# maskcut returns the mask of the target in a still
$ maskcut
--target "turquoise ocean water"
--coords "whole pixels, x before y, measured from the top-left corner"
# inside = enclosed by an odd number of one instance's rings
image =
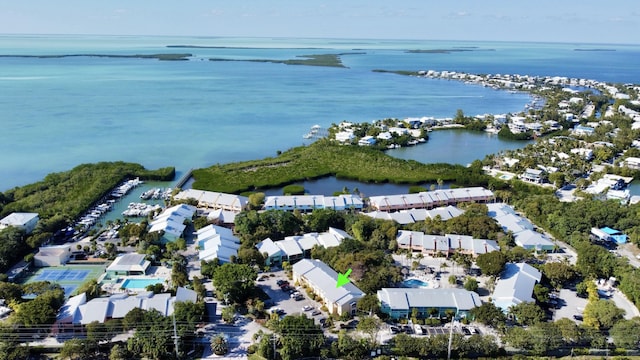
[[[640,53],[640,46],[524,43],[254,38],[79,36],[7,36],[0,39],[0,80],[0,191],[39,180],[50,172],[67,170],[81,163],[120,160],[138,162],[149,168],[176,166],[179,172],[215,164],[273,156],[280,150],[303,144],[302,136],[314,124],[325,126],[344,120],[358,122],[393,117],[401,118],[426,116],[451,117],[461,108],[468,115],[521,111],[530,99],[526,94],[514,94],[450,81],[423,79],[370,71],[374,69],[399,70],[449,70],[476,73],[511,73],[577,77],[624,83],[640,83],[640,68],[636,66]],[[335,68],[248,62],[210,62],[207,58],[248,59],[291,59],[302,54],[350,53],[341,56],[346,68]],[[152,59],[79,57],[59,58],[9,57],[5,55],[124,54],[186,53],[195,55],[188,61],[160,61]],[[449,150],[461,136],[450,135],[437,147],[423,146],[429,157],[423,154],[400,156],[460,163],[469,163],[468,151],[459,156]],[[456,51],[445,53],[406,53],[418,49],[424,50],[443,49]],[[491,150],[504,146],[497,138],[487,138]],[[167,48],[168,45],[195,45],[199,48]],[[485,155],[478,150],[478,159]]]

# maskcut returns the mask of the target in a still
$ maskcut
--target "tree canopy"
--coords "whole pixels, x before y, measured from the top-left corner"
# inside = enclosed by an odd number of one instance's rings
[[[220,299],[228,298],[231,302],[241,303],[246,300],[255,286],[255,281],[258,273],[250,266],[243,264],[236,264],[228,263],[214,269],[213,283],[219,298]]]

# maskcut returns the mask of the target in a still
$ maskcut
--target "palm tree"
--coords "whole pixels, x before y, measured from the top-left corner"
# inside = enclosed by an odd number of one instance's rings
[[[217,355],[225,355],[228,351],[228,344],[226,338],[221,334],[219,334],[212,337],[211,336],[210,342],[211,348],[213,353]]]

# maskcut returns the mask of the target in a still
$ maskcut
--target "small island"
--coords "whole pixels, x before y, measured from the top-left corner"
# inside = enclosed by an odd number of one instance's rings
[[[264,59],[237,59],[215,58],[210,58],[209,61],[240,61],[257,62],[272,63],[290,65],[322,66],[327,67],[335,67],[346,68],[342,62],[341,57],[343,55],[353,55],[364,54],[362,53],[352,52],[351,53],[325,54],[300,55],[297,59],[282,60]]]

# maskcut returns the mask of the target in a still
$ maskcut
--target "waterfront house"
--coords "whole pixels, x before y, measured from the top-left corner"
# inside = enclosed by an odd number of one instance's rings
[[[380,311],[388,315],[393,319],[410,318],[415,310],[419,319],[431,317],[439,318],[444,317],[449,313],[453,314],[455,318],[463,318],[467,317],[472,309],[482,305],[479,295],[476,293],[462,289],[448,288],[427,289],[421,288],[383,288],[377,291],[377,296],[380,303]]]
[[[35,228],[39,220],[39,213],[15,212],[8,215],[0,220],[0,230],[9,227],[15,227],[22,230],[27,234],[30,234]]]
[[[505,312],[512,306],[525,302],[534,302],[532,295],[535,284],[540,282],[542,273],[533,267],[525,263],[507,263],[495,287],[492,297],[494,304]]]
[[[342,315],[343,314],[356,315],[357,306],[357,301],[365,295],[363,292],[350,282],[340,287],[336,287],[338,276],[337,272],[326,264],[319,260],[304,259],[294,264],[292,269],[294,282],[307,285],[321,300],[327,308],[330,314]]]
[[[627,157],[624,161],[624,166],[625,166],[631,169],[640,170],[640,158],[636,157]]]
[[[366,137],[362,137],[358,142],[358,145],[361,146],[372,146],[376,144],[376,139],[372,136],[364,136]]]
[[[391,140],[393,137],[390,132],[386,131],[384,131],[377,135],[377,139],[382,140]]]
[[[176,200],[182,200],[193,199],[197,201],[197,207],[202,209],[221,210],[238,213],[245,209],[248,203],[248,198],[243,196],[209,191],[191,189],[187,189],[180,192],[172,198]]]
[[[540,184],[544,181],[544,171],[539,169],[533,169],[529,168],[525,170],[525,172],[519,177],[522,179],[531,182],[535,183]]]
[[[355,136],[352,131],[341,131],[337,133],[336,132],[335,137],[336,141],[343,143],[348,143],[352,142],[355,138]]]
[[[72,255],[71,246],[70,244],[63,244],[65,245],[48,246],[44,247],[40,247],[38,253],[34,257],[34,266],[39,267],[61,266],[67,263]]]
[[[358,195],[350,194],[343,194],[336,196],[310,195],[296,195],[274,196],[269,196],[265,198],[265,202],[263,208],[265,210],[285,210],[289,211],[298,210],[302,212],[308,212],[317,209],[332,209],[338,211],[353,209],[354,210],[361,210],[364,205],[363,201]]]
[[[128,253],[120,255],[107,267],[106,271],[108,278],[116,278],[120,276],[145,275],[151,264],[150,261],[146,260],[146,254]]]
[[[374,209],[380,211],[396,211],[412,209],[430,209],[450,205],[454,205],[460,202],[469,202],[486,203],[495,200],[494,193],[481,187],[473,187],[471,188],[465,188],[445,189],[426,192],[422,192],[415,194],[403,194],[375,196],[370,197],[370,206]]]

